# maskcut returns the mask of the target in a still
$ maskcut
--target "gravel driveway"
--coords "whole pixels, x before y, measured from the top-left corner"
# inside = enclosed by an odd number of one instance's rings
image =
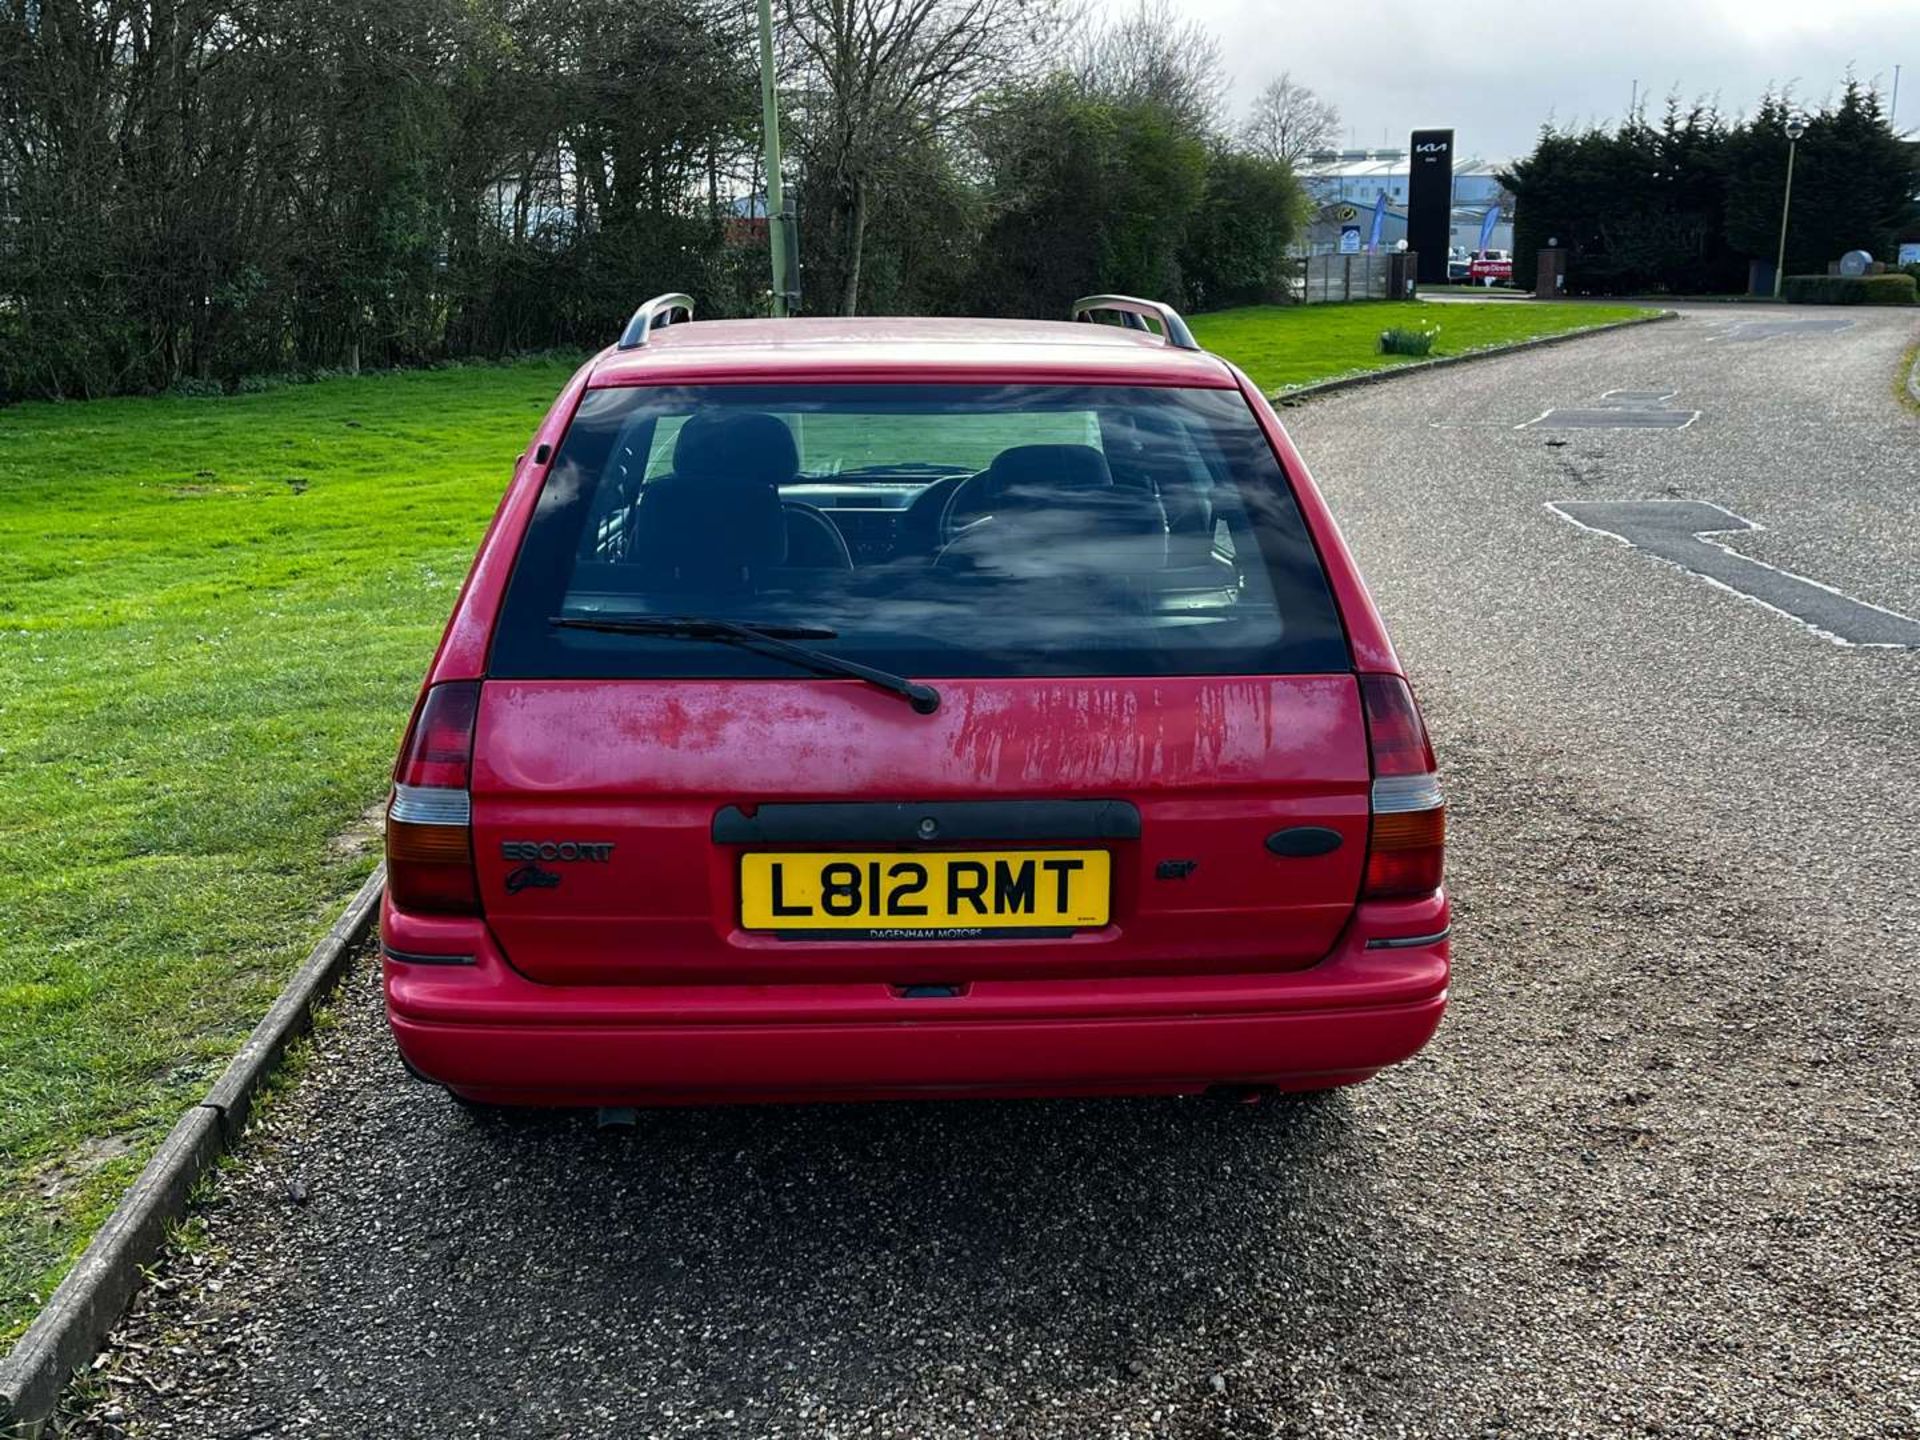
[[[1893,406],[1887,383],[1913,321],[1872,315],[1850,328],[1741,337],[1738,327],[1774,312],[1743,307],[1329,398],[1289,418],[1373,580],[1429,711],[1453,804],[1457,999],[1439,1039],[1417,1060],[1357,1090],[1313,1101],[1238,1109],[1196,1101],[963,1103],[648,1113],[624,1130],[565,1115],[479,1120],[401,1074],[382,1027],[374,967],[359,965],[301,1080],[269,1111],[88,1382],[71,1392],[67,1429],[82,1436],[660,1436],[1103,1437],[1920,1435],[1920,978],[1920,655],[1833,648],[1784,620],[1545,514],[1547,499],[1682,496],[1719,502],[1770,527],[1743,549],[1881,604],[1920,613],[1920,424]],[[1512,428],[1545,408],[1666,381],[1703,417],[1683,432],[1547,435]]]

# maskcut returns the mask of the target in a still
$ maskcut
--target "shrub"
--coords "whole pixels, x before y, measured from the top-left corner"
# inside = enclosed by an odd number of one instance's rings
[[[1383,331],[1380,336],[1380,353],[1392,355],[1425,356],[1430,354],[1438,334],[1438,327],[1431,329],[1409,329],[1396,327]]]
[[[182,376],[174,381],[167,391],[170,395],[183,398],[217,398],[223,396],[226,390],[218,380],[191,376]]]
[[[1916,281],[1913,275],[1905,273],[1888,273],[1860,277],[1803,275],[1785,277],[1782,287],[1782,298],[1793,303],[1828,304],[1909,305],[1916,303]]]
[[[1201,311],[1287,299],[1288,246],[1304,225],[1305,197],[1289,166],[1275,160],[1216,148],[1209,158],[1205,195],[1197,212],[1189,222],[1181,256],[1181,269],[1187,284],[1186,302]]]

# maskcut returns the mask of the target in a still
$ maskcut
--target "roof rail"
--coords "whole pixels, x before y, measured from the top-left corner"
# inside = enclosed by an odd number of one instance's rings
[[[686,294],[674,292],[662,294],[649,299],[636,310],[623,330],[617,343],[617,348],[624,351],[644,346],[648,343],[651,331],[673,323],[675,312],[684,312],[684,320],[690,322],[693,317],[693,300]]]
[[[1159,323],[1166,342],[1171,347],[1197,351],[1201,349],[1181,315],[1172,307],[1160,302],[1121,295],[1105,294],[1080,298],[1072,304],[1071,319],[1091,321],[1097,312],[1116,312],[1127,329],[1148,330],[1145,319],[1151,317]]]

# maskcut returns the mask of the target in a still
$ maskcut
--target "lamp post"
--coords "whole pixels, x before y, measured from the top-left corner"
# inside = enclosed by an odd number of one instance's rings
[[[774,317],[785,318],[790,312],[793,283],[788,270],[793,247],[787,233],[794,220],[785,212],[781,178],[781,158],[777,98],[774,74],[774,42],[770,0],[759,0],[758,15],[766,177],[764,206],[767,220],[772,274],[771,306]]]
[[[1798,141],[1804,135],[1806,127],[1803,119],[1797,116],[1789,118],[1785,126],[1785,132],[1789,141],[1789,151],[1783,197],[1782,214],[1772,297],[1777,300],[1781,297],[1795,155]]]

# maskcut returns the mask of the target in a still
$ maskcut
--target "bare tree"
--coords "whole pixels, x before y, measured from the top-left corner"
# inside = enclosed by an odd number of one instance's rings
[[[930,137],[946,134],[988,87],[1030,71],[1043,53],[1043,42],[1061,11],[1055,0],[783,0],[788,38],[801,63],[799,143],[811,177],[826,195],[830,233],[824,250],[834,258],[838,312],[856,314],[869,209],[889,184],[893,158]]]
[[[1196,133],[1207,134],[1219,129],[1227,81],[1218,39],[1199,22],[1184,18],[1168,0],[1140,0],[1133,12],[1095,35],[1080,65],[1080,81],[1088,91],[1125,104],[1151,104],[1164,110]]]
[[[1247,147],[1262,156],[1285,163],[1297,169],[1313,153],[1329,149],[1337,144],[1340,125],[1338,109],[1306,86],[1293,81],[1286,71],[1260,91],[1241,136]]]

